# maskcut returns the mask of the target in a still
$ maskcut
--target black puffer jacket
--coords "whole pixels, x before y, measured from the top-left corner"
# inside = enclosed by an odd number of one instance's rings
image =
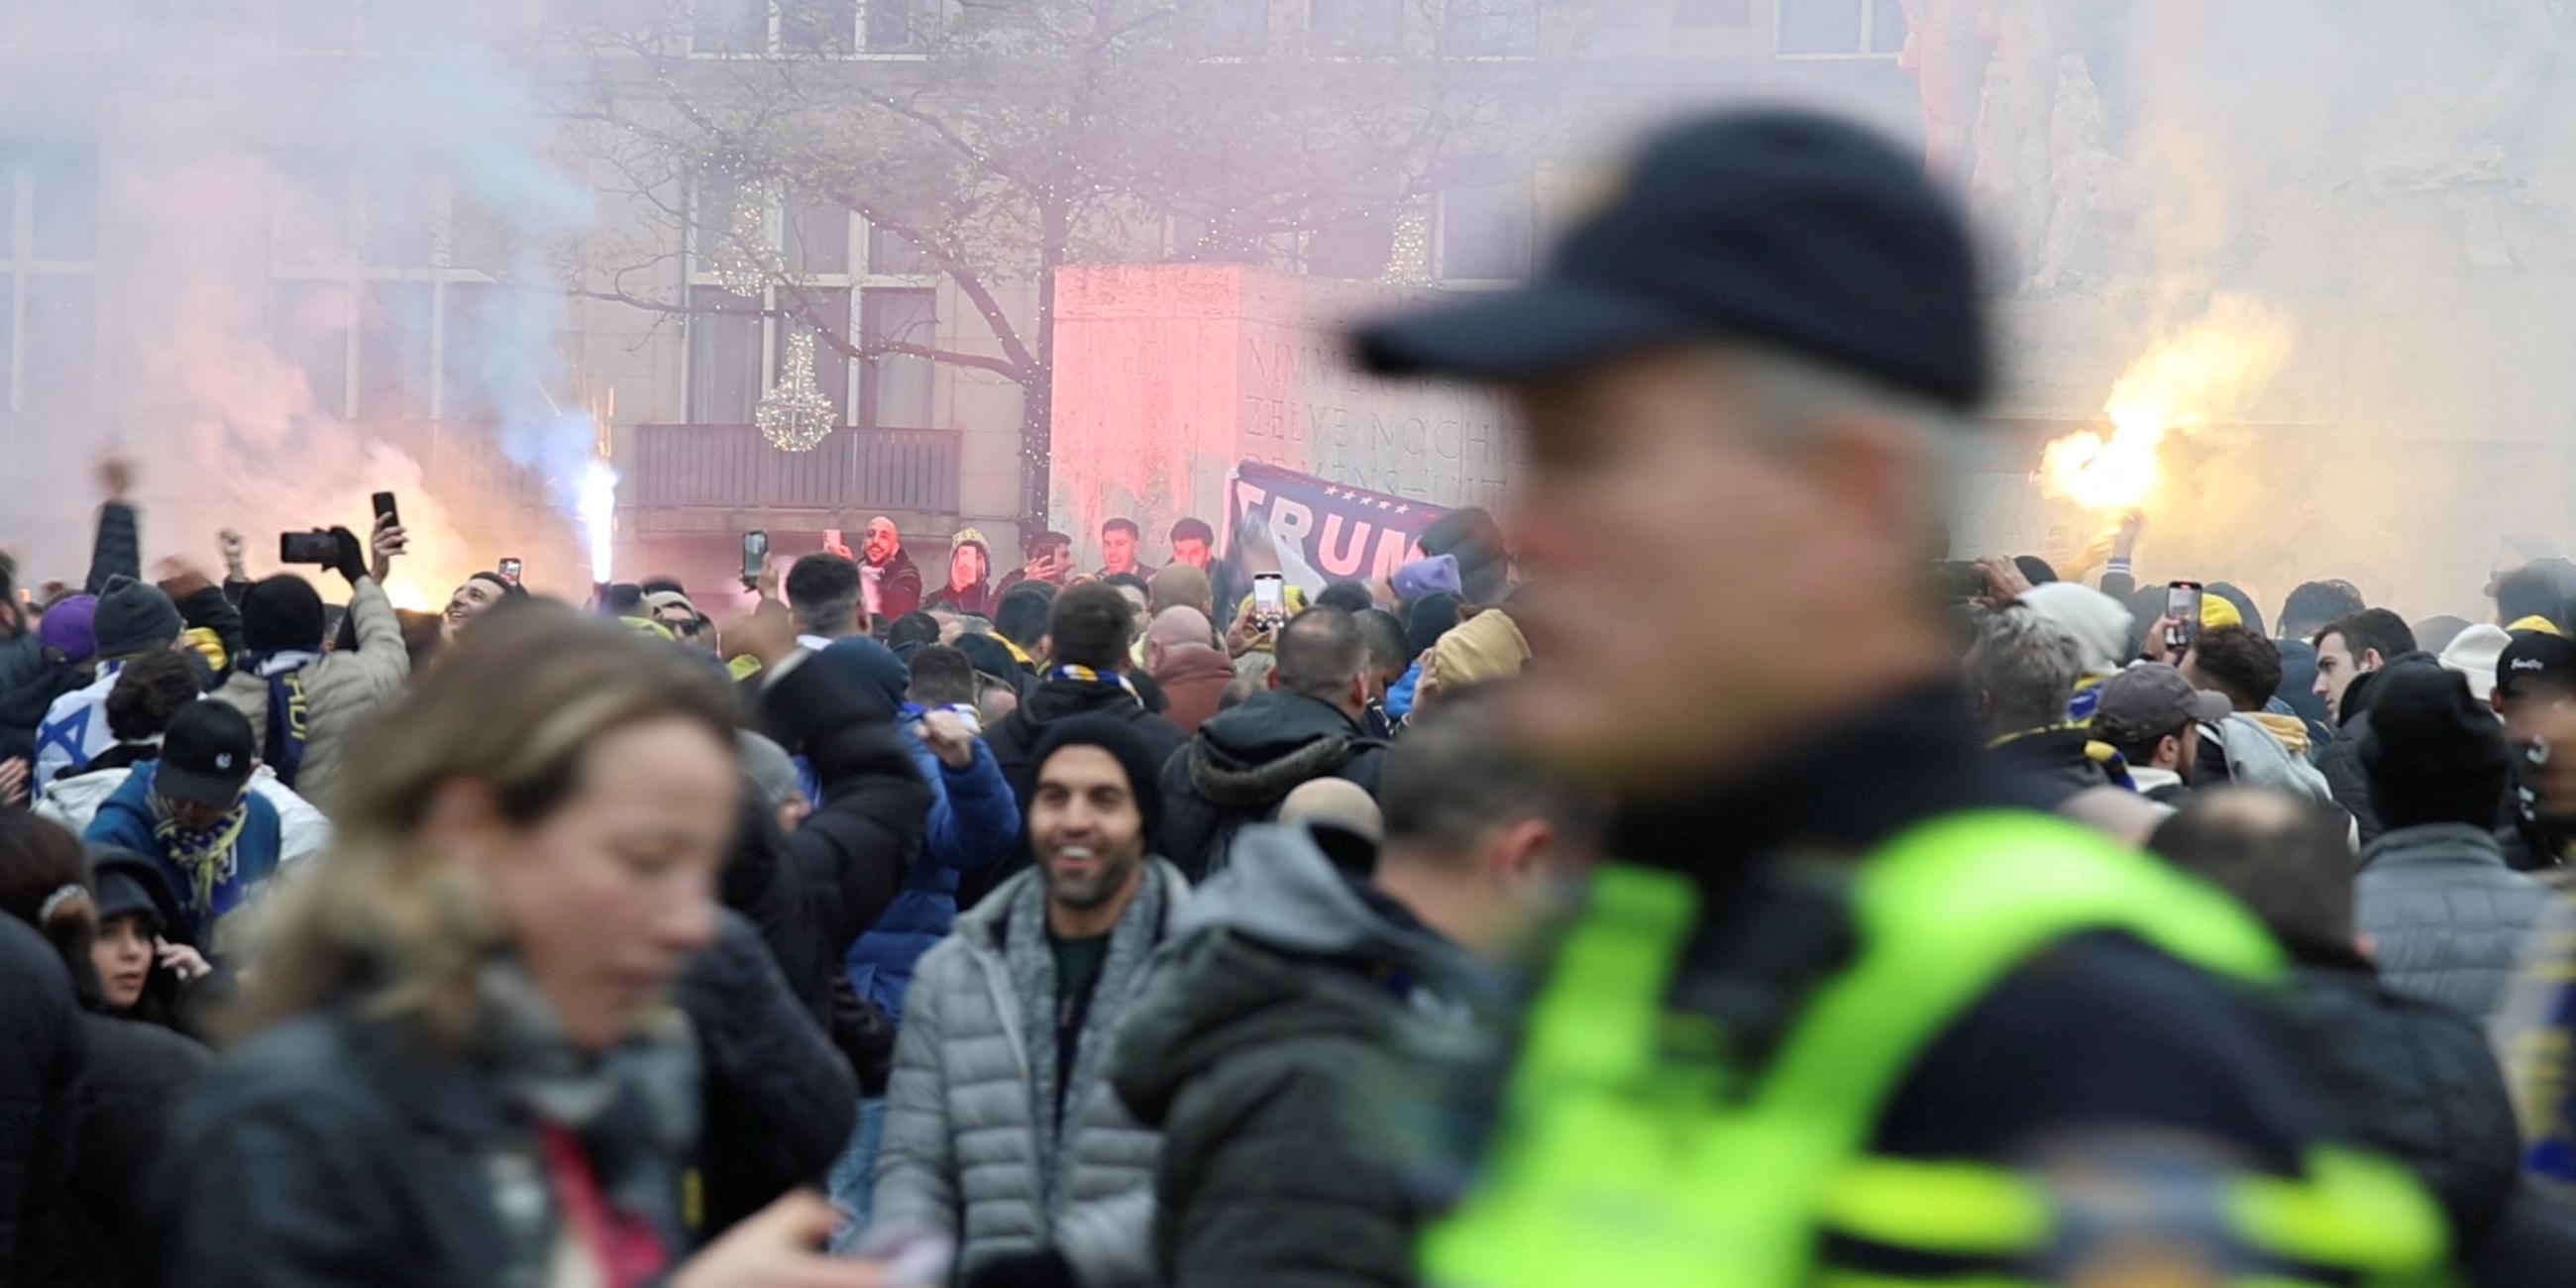
[[[1367,737],[1361,725],[1325,701],[1275,688],[1209,719],[1185,750],[1168,761],[1162,781],[1164,853],[1194,881],[1222,867],[1224,852],[1235,833],[1248,824],[1270,820],[1289,791],[1310,780],[1338,776],[1375,793],[1387,743]]]
[[[233,1047],[180,1108],[145,1198],[144,1247],[157,1260],[161,1282],[216,1288],[302,1288],[362,1284],[385,1288],[425,1288],[543,1281],[566,1219],[549,1196],[537,1141],[509,1089],[481,1058],[447,1052],[402,1025],[363,1018],[354,1003],[305,1014]],[[691,1115],[659,1113],[678,1088],[660,1079],[627,1089],[579,1136],[601,1191],[676,1251],[686,1246],[679,1213]]]
[[[2373,804],[2367,772],[2359,758],[2359,747],[2368,730],[2368,709],[2375,695],[2375,678],[2380,672],[2366,672],[2353,677],[2342,698],[2338,736],[2320,746],[2315,763],[2328,782],[2336,803],[2353,816],[2362,845],[2374,840],[2383,829]],[[2416,652],[2389,659],[2382,669],[2410,661],[2439,662],[2433,654]]]
[[[2054,809],[2081,792],[2113,783],[2109,771],[2089,754],[2090,735],[2083,727],[2033,731],[1994,745],[1986,754],[1989,761],[2037,808]]]
[[[933,798],[884,705],[810,662],[796,666],[763,687],[758,703],[765,729],[783,748],[808,756],[821,780],[825,803],[792,832],[782,832],[769,814],[747,803],[737,844],[723,877],[723,902],[751,918],[795,994],[820,1025],[831,1025],[832,993],[846,949],[884,912],[920,852]]]
[[[1178,727],[1148,711],[1140,696],[1114,684],[1049,677],[1031,690],[1016,710],[995,725],[985,737],[1006,780],[1010,782],[1025,816],[1030,790],[1031,758],[1050,725],[1058,721],[1086,714],[1106,714],[1128,721],[1153,742],[1158,755],[1166,757],[1188,740]],[[998,884],[1000,877],[987,883]]]
[[[0,1031],[0,1284],[53,1282],[63,1273],[68,1253],[60,1198],[71,1173],[76,1102],[86,1046],[72,984],[60,955],[42,936],[14,917],[0,916]]]
[[[1422,1048],[1455,1043],[1492,1009],[1470,1004],[1501,996],[1472,963],[1385,896],[1343,875],[1306,831],[1276,826],[1246,831],[1237,862],[1193,897],[1155,974],[1130,1003],[1111,1076],[1115,1091],[1139,1121],[1164,1133],[1156,1174],[1155,1281],[1169,1288],[1298,1288],[1314,1284],[1399,1286],[1413,1283],[1413,1237],[1427,1212],[1412,1191],[1398,1104],[1411,1102],[1405,1070]]]
[[[2315,1085],[2345,1114],[2354,1139],[2406,1164],[2447,1209],[2465,1245],[2500,1219],[2514,1191],[2520,1164],[2520,1138],[2506,1086],[2480,1025],[2452,1008],[2400,994],[2385,986],[2366,962],[2348,952],[2303,952],[2281,1005]]]
[[[89,682],[85,673],[77,684],[62,687],[63,670],[46,655],[35,630],[29,627],[17,635],[0,639],[0,760],[33,756],[35,731],[53,697]],[[141,580],[138,525],[135,510],[118,502],[101,507],[90,566],[82,594],[101,595],[111,575]],[[33,686],[52,686],[52,694],[40,698],[28,691]],[[86,673],[89,664],[83,662],[73,669]]]
[[[71,1282],[112,1285],[139,1282],[141,1268],[129,1245],[136,1231],[144,1228],[140,1202],[180,1101],[211,1065],[212,1056],[201,1044],[156,1024],[92,1013],[80,1017],[88,1052],[77,1101],[76,1154],[69,1193],[73,1243],[80,1250]]]
[[[738,913],[726,912],[719,942],[694,957],[675,985],[674,998],[691,1020],[701,1053],[704,1120],[698,1161],[703,1185],[702,1237],[712,1237],[799,1185],[819,1183],[855,1127],[859,1087],[848,1063],[792,991],[753,925]]]

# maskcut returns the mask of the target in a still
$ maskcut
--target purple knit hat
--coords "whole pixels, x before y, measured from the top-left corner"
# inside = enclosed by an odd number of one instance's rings
[[[97,603],[96,597],[84,594],[68,597],[58,602],[43,614],[38,629],[39,642],[44,647],[59,650],[66,659],[75,662],[87,661],[96,653],[96,645],[93,624]]]
[[[1392,579],[1392,587],[1401,603],[1410,604],[1434,592],[1460,593],[1461,579],[1458,561],[1454,555],[1444,554],[1414,561],[1397,568]]]

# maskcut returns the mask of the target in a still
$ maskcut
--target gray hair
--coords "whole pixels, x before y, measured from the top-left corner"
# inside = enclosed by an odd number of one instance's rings
[[[2082,649],[2074,636],[2044,617],[2015,605],[1988,616],[1967,661],[1970,686],[1985,693],[1992,728],[2001,734],[2063,724],[2076,682],[2082,673]]]
[[[1832,364],[1767,345],[1734,343],[1717,346],[1720,364],[1746,387],[1778,446],[1794,445],[1806,427],[1827,416],[1855,413],[1909,427],[1921,437],[1932,465],[1925,496],[1935,514],[1954,515],[1963,511],[1971,480],[1998,467],[1984,456],[1992,451],[1982,435],[1971,432],[1973,419],[1943,403]],[[1931,550],[1936,559],[1948,552]]]
[[[1776,426],[1793,427],[1835,412],[1862,411],[1914,426],[1945,441],[1952,432],[1965,428],[1962,415],[1944,404],[1838,366],[1769,346],[1737,343],[1719,347],[1723,363],[1747,385],[1755,401]]]
[[[736,735],[738,755],[755,802],[764,810],[773,810],[787,801],[800,787],[799,777],[790,756],[779,744],[761,734],[738,730]]]

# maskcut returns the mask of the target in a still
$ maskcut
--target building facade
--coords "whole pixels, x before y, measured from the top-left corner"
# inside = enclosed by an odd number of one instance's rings
[[[754,425],[798,326],[821,323],[859,348],[888,340],[956,354],[999,354],[992,326],[930,258],[843,205],[745,197],[696,171],[640,188],[630,159],[581,154],[560,121],[582,64],[547,41],[558,10],[621,0],[470,0],[425,14],[390,0],[25,0],[0,11],[0,487],[0,535],[46,568],[75,565],[90,499],[78,482],[97,450],[118,444],[144,457],[152,552],[211,550],[217,525],[253,533],[363,521],[365,493],[394,486],[422,540],[411,598],[427,603],[463,572],[515,555],[539,587],[571,592],[600,572],[572,520],[582,462],[602,454],[618,471],[614,576],[671,570],[705,594],[730,587],[743,530],[762,529],[786,556],[890,514],[921,553],[964,525],[985,532],[1004,566],[1017,554],[1023,461],[1020,386],[989,370],[898,352],[855,359],[822,345],[814,373],[838,427],[811,453],[779,452]],[[1562,165],[1480,174],[1442,190],[1423,213],[1420,278],[1447,289],[1483,289],[1524,278],[1588,171],[1639,123],[1685,106],[1756,99],[1810,101],[1920,135],[1901,0],[1625,0],[1602,6],[1570,84],[1581,123]],[[1526,54],[1538,0],[1208,0],[1208,40],[1249,44],[1307,35],[1335,55],[1507,59]],[[688,63],[711,82],[789,46],[900,70],[945,19],[940,0],[699,0],[686,10]],[[1392,214],[1264,244],[1264,269],[1342,279],[1378,279],[1407,235]],[[687,226],[749,226],[796,281],[793,319],[775,284],[748,295]],[[1018,320],[1033,312],[1036,292],[1020,286],[994,301]],[[1219,499],[1175,494],[1159,503],[1214,515]],[[562,239],[618,254],[563,256]],[[568,296],[540,286],[567,274],[582,288]],[[1076,532],[1079,557],[1096,558],[1094,533]]]

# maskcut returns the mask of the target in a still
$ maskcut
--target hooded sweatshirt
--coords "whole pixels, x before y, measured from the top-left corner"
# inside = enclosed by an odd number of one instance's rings
[[[2213,736],[2224,754],[2230,781],[2239,785],[2269,788],[2320,804],[2335,804],[2333,792],[2324,775],[2307,759],[2308,740],[2304,723],[2296,716],[2267,713],[2234,713],[2218,723],[2203,726],[2205,734]]]
[[[1407,1135],[1391,1105],[1415,1102],[1408,1081],[1426,1063],[1413,1055],[1426,1030],[1469,1030],[1501,994],[1482,967],[1382,894],[1341,874],[1303,828],[1260,827],[1243,834],[1236,863],[1201,891],[1179,916],[1157,972],[1130,1004],[1111,1084],[1138,1121],[1165,1133],[1156,1175],[1155,1281],[1179,1288],[1280,1288],[1319,1283],[1411,1283],[1414,1215],[1425,1210],[1407,1194]]]
[[[1217,713],[1224,690],[1235,678],[1232,662],[1222,651],[1204,645],[1184,644],[1166,649],[1153,678],[1162,687],[1169,704],[1163,716],[1187,734],[1195,734],[1206,721]]]
[[[1271,820],[1288,792],[1311,779],[1339,776],[1375,793],[1386,743],[1369,737],[1358,722],[1324,700],[1273,688],[1209,719],[1183,753],[1166,764],[1162,786],[1164,802],[1163,835],[1167,856],[1193,878],[1223,868],[1228,841],[1243,826]]]

